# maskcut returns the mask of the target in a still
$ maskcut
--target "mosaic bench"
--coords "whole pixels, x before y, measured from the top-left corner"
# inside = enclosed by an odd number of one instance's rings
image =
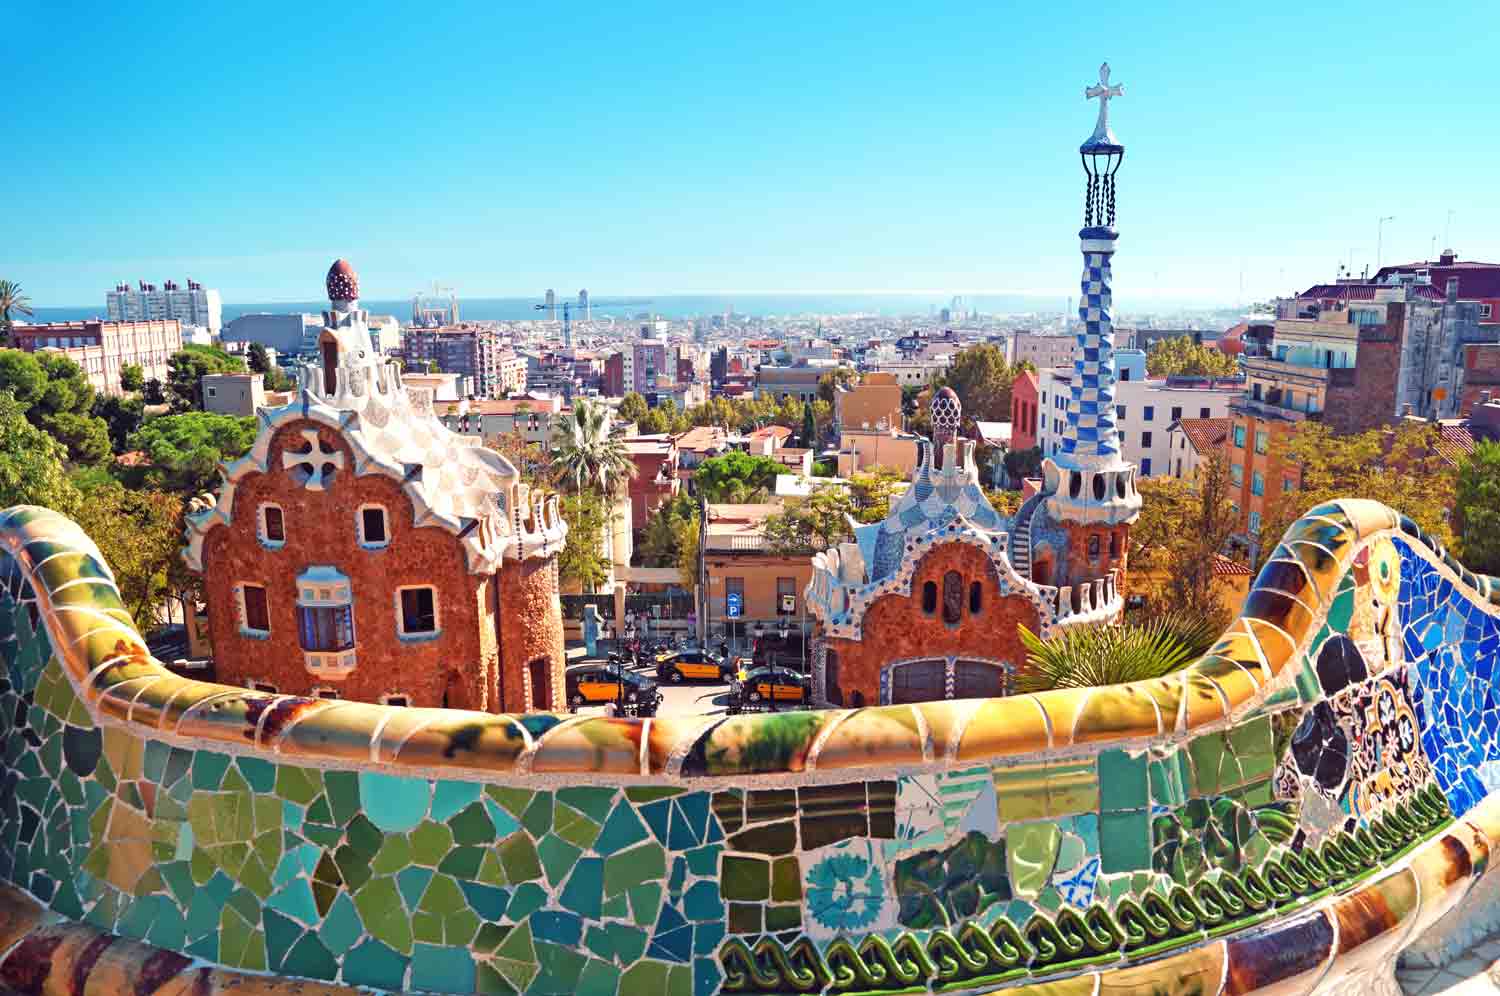
[[[1374,501],[1346,501],[1318,507],[1293,526],[1253,585],[1242,615],[1203,659],[1175,675],[1137,684],[991,699],[753,716],[631,719],[405,709],[262,693],[175,677],[149,656],[92,541],[64,516],[29,506],[0,514],[0,712],[5,754],[0,796],[0,968],[0,988],[26,993],[327,993],[356,991],[692,996],[720,993],[1196,993],[1392,991],[1396,956],[1438,963],[1500,924],[1488,853],[1500,829],[1500,709],[1493,670],[1500,657],[1500,584],[1467,571],[1410,523]]]

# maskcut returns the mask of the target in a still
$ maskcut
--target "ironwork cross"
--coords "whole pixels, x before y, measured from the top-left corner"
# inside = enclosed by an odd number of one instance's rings
[[[1109,85],[1110,69],[1107,61],[1100,66],[1098,85],[1088,86],[1085,91],[1086,99],[1099,99],[1099,114],[1094,134],[1097,139],[1109,135],[1108,118],[1108,101],[1114,97],[1123,96],[1125,92],[1124,85]]]

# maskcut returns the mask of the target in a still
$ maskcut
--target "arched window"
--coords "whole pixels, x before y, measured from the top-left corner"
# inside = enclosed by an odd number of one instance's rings
[[[933,614],[936,610],[937,604],[937,586],[935,582],[928,581],[923,584],[922,593],[922,607],[923,611],[929,614]]]
[[[331,338],[325,338],[321,344],[321,351],[323,371],[323,383],[325,395],[332,397],[337,391],[338,346],[336,341]]]
[[[983,585],[980,581],[975,581],[970,584],[969,599],[969,610],[971,615],[977,614],[981,611],[982,605]]]
[[[1088,556],[1091,561],[1097,561],[1100,551],[1100,536],[1096,533],[1089,536],[1088,541]]]
[[[956,571],[949,571],[944,575],[943,584],[943,620],[950,625],[960,622],[964,598],[964,586],[962,576]]]
[[[1111,532],[1109,554],[1111,560],[1117,560],[1120,556],[1120,534],[1117,532]]]

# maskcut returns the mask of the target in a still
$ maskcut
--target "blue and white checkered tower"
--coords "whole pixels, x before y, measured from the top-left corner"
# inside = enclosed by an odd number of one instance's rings
[[[1084,226],[1079,234],[1084,261],[1079,312],[1080,322],[1066,426],[1061,450],[1043,464],[1048,513],[1058,521],[1113,525],[1135,521],[1142,501],[1134,483],[1136,467],[1123,459],[1115,417],[1116,370],[1112,321],[1111,263],[1118,234],[1115,228],[1115,175],[1124,156],[1124,148],[1114,136],[1108,122],[1108,101],[1124,94],[1124,87],[1110,84],[1108,63],[1101,67],[1099,84],[1085,88],[1085,97],[1101,101],[1095,131],[1079,148],[1087,177]]]

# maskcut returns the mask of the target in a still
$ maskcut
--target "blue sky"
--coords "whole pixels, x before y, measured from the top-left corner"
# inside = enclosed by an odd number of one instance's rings
[[[1081,93],[1105,57],[1127,90],[1111,117],[1129,152],[1121,176],[1116,299],[1127,306],[1158,298],[1226,301],[1246,300],[1332,277],[1339,261],[1374,262],[1378,216],[1386,215],[1384,259],[1425,257],[1454,210],[1450,240],[1464,258],[1500,258],[1493,10],[1480,3],[1380,4],[1029,3],[563,4],[349,4],[337,15],[320,4],[81,4],[22,0],[10,5],[0,87],[8,96],[0,275],[21,280],[36,305],[98,304],[115,280],[197,278],[236,302],[315,299],[329,260],[343,254],[360,269],[366,298],[402,297],[438,278],[471,297],[591,290],[595,295],[840,290],[1075,292],[1082,181],[1075,149],[1095,120]]]

